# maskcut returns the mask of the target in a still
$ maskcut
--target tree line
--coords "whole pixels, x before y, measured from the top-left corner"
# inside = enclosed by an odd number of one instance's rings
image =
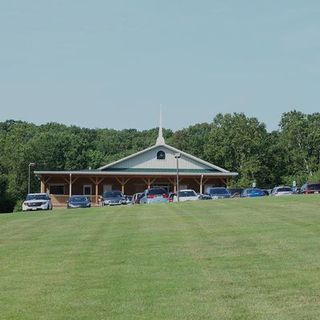
[[[264,123],[253,117],[247,117],[244,113],[222,114],[217,114],[211,123],[203,123],[190,126],[181,130],[175,131],[164,129],[164,135],[167,143],[175,147],[228,170],[238,172],[239,176],[231,181],[231,187],[245,187],[250,186],[254,180],[259,187],[271,187],[281,184],[291,184],[295,180],[299,186],[307,181],[320,181],[320,113],[306,114],[295,110],[282,114],[278,130],[268,132]],[[99,167],[148,147],[154,145],[158,132],[157,128],[140,131],[133,129],[118,130],[108,129],[91,129],[52,123],[37,125],[21,121],[8,120],[0,123],[0,212],[8,212],[13,210],[16,203],[25,197],[27,191],[28,171],[28,163],[36,163],[36,170],[78,170]],[[39,191],[39,182],[36,177],[32,176],[31,183],[31,191]]]

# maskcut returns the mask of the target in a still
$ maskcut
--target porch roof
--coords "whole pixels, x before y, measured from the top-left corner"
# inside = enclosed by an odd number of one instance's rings
[[[148,176],[152,175],[157,176],[176,176],[176,169],[160,169],[145,168],[141,169],[133,168],[125,168],[123,169],[117,169],[105,171],[97,170],[88,170],[66,171],[34,171],[35,175],[40,176],[47,175],[51,175],[55,176],[60,175],[68,175],[93,176],[141,176]],[[239,173],[231,172],[218,172],[214,170],[208,169],[179,169],[179,175],[184,176],[197,176],[202,175],[215,177],[228,177],[237,176]]]

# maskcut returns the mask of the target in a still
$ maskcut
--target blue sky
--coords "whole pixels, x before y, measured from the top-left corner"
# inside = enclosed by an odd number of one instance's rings
[[[320,90],[320,0],[271,0],[267,1],[247,0],[201,0],[196,1],[158,0],[117,1],[99,0],[84,1],[58,0],[0,0],[0,121],[11,119],[30,121],[38,124],[52,121],[94,128],[128,128],[147,129],[158,125],[159,104],[163,105],[164,126],[176,130],[196,123],[211,121],[218,112],[244,112],[266,123],[269,130],[276,129],[282,113],[296,108],[306,113],[319,112]]]

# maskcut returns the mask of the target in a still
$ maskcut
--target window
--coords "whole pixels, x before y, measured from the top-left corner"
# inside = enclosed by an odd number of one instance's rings
[[[83,195],[92,195],[92,185],[84,185],[83,188]]]
[[[165,152],[161,150],[162,151],[158,151],[157,155],[157,159],[159,160],[163,160],[167,157],[166,156]]]
[[[65,186],[62,184],[50,184],[49,187],[49,192],[50,194],[59,195],[64,195],[65,193]]]

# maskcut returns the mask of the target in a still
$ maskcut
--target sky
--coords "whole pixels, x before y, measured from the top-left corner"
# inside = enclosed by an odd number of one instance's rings
[[[159,109],[162,104],[164,127],[176,130],[198,123],[211,122],[217,113],[243,112],[266,123],[268,130],[276,130],[282,113],[295,109],[307,113],[320,112],[320,1],[316,0],[156,0],[89,0],[31,0],[0,0],[0,121],[11,119],[29,121],[37,124],[56,122],[90,128],[135,128],[141,130],[156,127],[159,121]]]

